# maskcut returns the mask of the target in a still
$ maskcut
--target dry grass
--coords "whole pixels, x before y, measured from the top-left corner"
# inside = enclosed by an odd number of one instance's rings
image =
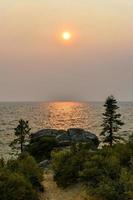
[[[53,180],[53,177],[52,172],[48,171],[49,172],[45,173],[44,177],[44,181],[45,193],[42,195],[41,200],[88,200],[88,198],[85,198],[84,192],[83,188],[79,185],[63,190],[64,189],[59,188]]]

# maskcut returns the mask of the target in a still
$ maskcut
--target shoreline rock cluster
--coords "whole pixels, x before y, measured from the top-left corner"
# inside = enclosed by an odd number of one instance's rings
[[[31,135],[31,137],[33,140],[41,137],[52,137],[56,138],[60,145],[65,145],[66,143],[66,146],[73,142],[77,143],[82,142],[93,142],[97,147],[99,144],[99,140],[97,136],[95,134],[80,128],[71,128],[67,130],[48,129],[43,129],[36,132]]]

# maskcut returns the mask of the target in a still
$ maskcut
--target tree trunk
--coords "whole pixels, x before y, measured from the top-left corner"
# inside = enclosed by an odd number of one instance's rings
[[[21,139],[21,154],[23,151],[23,143]]]
[[[23,143],[24,139],[22,133],[21,136],[21,142],[20,140],[21,146],[21,154],[23,151]]]

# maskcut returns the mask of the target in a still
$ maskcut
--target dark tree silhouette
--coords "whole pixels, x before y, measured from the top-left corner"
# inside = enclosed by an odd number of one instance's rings
[[[102,126],[103,128],[101,134],[102,135],[105,137],[104,140],[104,142],[109,144],[111,147],[113,143],[119,141],[117,140],[121,140],[122,138],[116,134],[119,130],[124,123],[120,120],[121,114],[117,113],[117,111],[119,108],[117,104],[117,102],[113,95],[109,96],[106,100],[104,105],[105,109],[105,113],[103,113],[103,122]]]
[[[17,150],[17,145],[21,145],[18,147],[21,151],[21,153],[22,153],[24,149],[24,144],[26,139],[26,135],[27,137],[30,133],[31,128],[29,128],[29,124],[28,121],[25,121],[21,119],[19,122],[18,126],[13,130],[15,130],[15,134],[16,138],[14,140],[10,145],[12,148],[16,148]]]

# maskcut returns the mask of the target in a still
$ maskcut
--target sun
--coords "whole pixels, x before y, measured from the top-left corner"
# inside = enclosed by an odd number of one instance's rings
[[[70,40],[72,36],[70,32],[63,32],[62,35],[63,40],[69,41]]]

